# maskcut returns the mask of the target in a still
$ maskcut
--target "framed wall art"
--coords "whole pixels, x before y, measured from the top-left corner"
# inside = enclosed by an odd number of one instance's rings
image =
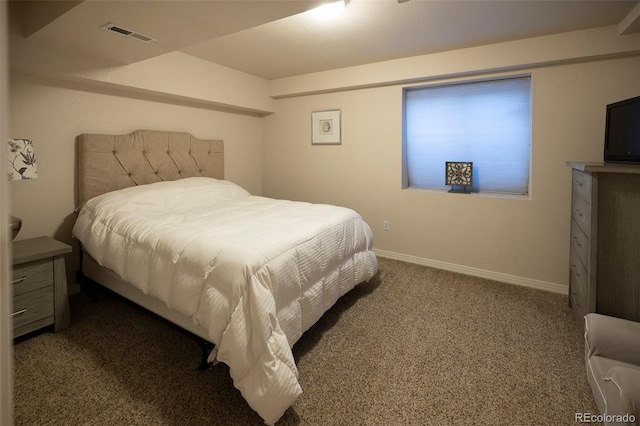
[[[312,112],[312,144],[323,144],[327,145],[334,144],[341,144],[341,110],[329,110]]]

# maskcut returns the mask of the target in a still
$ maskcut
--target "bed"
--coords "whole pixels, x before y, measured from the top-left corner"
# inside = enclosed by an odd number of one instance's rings
[[[79,178],[78,217],[72,232],[82,245],[82,274],[87,277],[214,345],[208,360],[227,364],[234,383],[250,406],[269,424],[274,424],[302,392],[291,347],[339,298],[358,284],[370,280],[378,270],[377,261],[372,249],[372,231],[357,213],[347,208],[253,196],[239,186],[224,179],[224,146],[222,141],[198,139],[188,133],[139,130],[127,135],[106,135],[84,134],[79,137]]]

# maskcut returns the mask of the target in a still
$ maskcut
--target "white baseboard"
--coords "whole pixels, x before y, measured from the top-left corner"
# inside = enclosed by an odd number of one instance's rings
[[[377,256],[435,268],[464,274],[493,280],[506,283],[527,287],[538,289],[561,294],[568,295],[568,287],[564,285],[506,274],[466,266],[429,259],[382,250],[373,249]]]

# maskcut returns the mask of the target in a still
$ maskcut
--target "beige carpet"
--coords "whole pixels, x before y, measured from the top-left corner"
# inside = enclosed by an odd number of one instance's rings
[[[371,282],[357,287],[338,302],[293,348],[304,392],[277,425],[559,425],[574,424],[574,413],[597,413],[587,382],[584,366],[582,338],[564,296],[380,258],[380,275]],[[15,425],[261,425],[261,419],[251,410],[233,386],[226,365],[219,365],[202,372],[197,370],[201,350],[193,340],[113,295],[105,295],[95,304],[85,293],[72,297],[72,327],[60,334],[42,333],[15,344],[14,383]]]

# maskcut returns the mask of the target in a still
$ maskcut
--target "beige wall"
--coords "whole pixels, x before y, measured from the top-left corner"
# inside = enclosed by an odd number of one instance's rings
[[[17,239],[25,239],[42,235],[55,237],[65,242],[75,244],[71,236],[71,228],[75,219],[77,170],[76,163],[76,137],[82,133],[126,134],[138,129],[186,131],[201,139],[223,139],[225,144],[225,172],[228,179],[241,185],[254,194],[261,194],[261,164],[262,122],[259,116],[205,109],[127,94],[106,89],[101,92],[83,86],[14,73],[10,77],[10,137],[33,139],[35,147],[39,176],[38,180],[10,182],[12,213],[23,219],[23,227]],[[77,267],[77,256],[70,256],[68,260],[69,280],[75,279],[74,272]]]
[[[602,161],[605,104],[640,95],[640,57],[518,69],[532,74],[533,127],[531,186],[531,199],[514,199],[401,189],[402,84],[280,99],[276,101],[275,114],[264,118],[263,177],[263,192],[266,196],[344,205],[359,211],[374,231],[375,247],[381,254],[520,284],[565,292],[568,281],[568,252],[570,201],[570,169],[565,166],[567,160]],[[339,146],[311,146],[310,112],[324,109],[342,109],[343,143]],[[390,220],[390,232],[382,231],[382,220]],[[312,92],[311,77],[305,79],[306,88]],[[358,69],[366,74],[367,66]]]

